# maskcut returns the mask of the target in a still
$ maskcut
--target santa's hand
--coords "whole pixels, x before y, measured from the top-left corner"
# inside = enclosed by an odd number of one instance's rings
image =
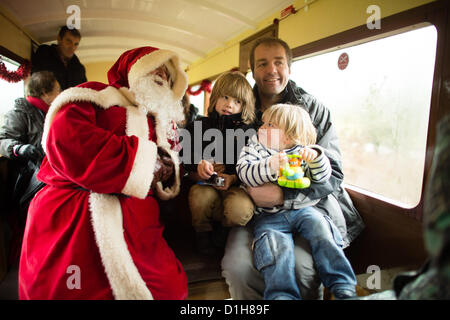
[[[154,187],[156,183],[160,181],[162,182],[167,180],[173,175],[174,171],[174,164],[169,154],[163,149],[162,148],[158,147],[158,156],[156,160],[155,166],[153,174],[152,187]]]

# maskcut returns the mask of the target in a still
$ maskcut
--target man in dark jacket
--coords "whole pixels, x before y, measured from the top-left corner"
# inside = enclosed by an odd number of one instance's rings
[[[59,83],[62,90],[72,87],[87,81],[85,73],[85,68],[80,62],[78,58],[75,54],[81,39],[81,33],[76,29],[69,29],[64,25],[60,30],[57,39],[57,45],[41,45],[32,56],[32,73],[38,71],[47,70],[53,72]]]
[[[274,38],[266,38],[257,40],[250,54],[250,63],[255,81],[254,94],[256,99],[255,110],[260,121],[263,111],[274,104],[279,103],[288,103],[305,105],[317,130],[317,144],[323,147],[332,165],[332,176],[326,183],[313,185],[306,189],[296,189],[282,188],[270,183],[258,188],[247,188],[256,205],[263,207],[272,207],[276,205],[282,205],[286,208],[294,208],[306,199],[313,200],[322,199],[315,207],[331,219],[338,228],[344,241],[343,247],[348,246],[351,241],[356,238],[364,227],[361,217],[355,209],[349,196],[341,186],[343,179],[338,141],[334,126],[331,120],[330,111],[322,104],[289,79],[292,56],[290,48],[284,41]],[[222,261],[222,273],[228,284],[233,299],[261,299],[264,291],[264,281],[260,274],[253,266],[251,249],[252,233],[250,227],[235,227],[230,233],[228,239],[224,257]],[[303,299],[317,299],[322,297],[321,283],[315,270],[310,247],[306,241],[297,235],[295,239],[296,273],[301,293]]]

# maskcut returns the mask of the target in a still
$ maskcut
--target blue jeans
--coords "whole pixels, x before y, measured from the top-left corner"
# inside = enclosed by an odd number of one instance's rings
[[[270,300],[279,299],[301,299],[300,291],[296,282],[294,269],[295,265],[293,235],[299,233],[310,243],[314,262],[320,278],[326,288],[333,292],[339,289],[355,290],[356,280],[353,270],[342,249],[342,238],[338,230],[329,217],[325,216],[311,206],[297,210],[292,210],[273,214],[263,213],[254,216],[254,242],[253,257],[255,266],[263,275],[265,283],[264,299]]]

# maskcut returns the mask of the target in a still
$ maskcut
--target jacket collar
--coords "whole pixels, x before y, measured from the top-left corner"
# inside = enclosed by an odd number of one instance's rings
[[[295,87],[295,83],[291,80],[290,79],[288,83],[282,92],[282,97],[278,103],[285,103],[289,101],[291,97],[292,89],[291,87],[292,83]],[[255,110],[257,111],[261,111],[261,101],[257,85],[255,84],[253,88],[253,92],[255,97]]]
[[[219,115],[219,114],[215,109],[207,116],[213,120],[222,122],[227,123],[231,121],[235,122],[238,121],[242,121],[242,113],[233,114],[229,115]]]
[[[289,80],[286,86],[282,92],[282,97],[278,103],[283,103],[298,104],[300,103],[305,104],[302,94],[306,94],[306,91],[296,85],[296,84],[293,80]],[[261,102],[257,85],[255,84],[253,88],[253,92],[255,97],[255,109],[256,115],[258,120],[261,120],[262,115],[261,106]]]
[[[56,58],[57,56],[57,61],[64,65],[64,63],[61,58],[58,49],[57,44],[51,44],[51,48],[53,49],[53,53]],[[76,54],[73,54],[72,58],[70,58],[67,62],[67,66],[70,64],[75,63],[79,63],[79,60]]]
[[[40,110],[46,115],[49,109],[49,105],[41,99],[36,97],[28,96],[27,95],[26,99],[29,103],[35,107]]]

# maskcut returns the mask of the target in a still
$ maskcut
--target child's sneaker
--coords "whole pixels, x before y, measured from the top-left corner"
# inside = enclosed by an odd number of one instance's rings
[[[335,300],[341,300],[350,299],[356,297],[356,293],[355,290],[345,289],[338,289],[332,292]]]

